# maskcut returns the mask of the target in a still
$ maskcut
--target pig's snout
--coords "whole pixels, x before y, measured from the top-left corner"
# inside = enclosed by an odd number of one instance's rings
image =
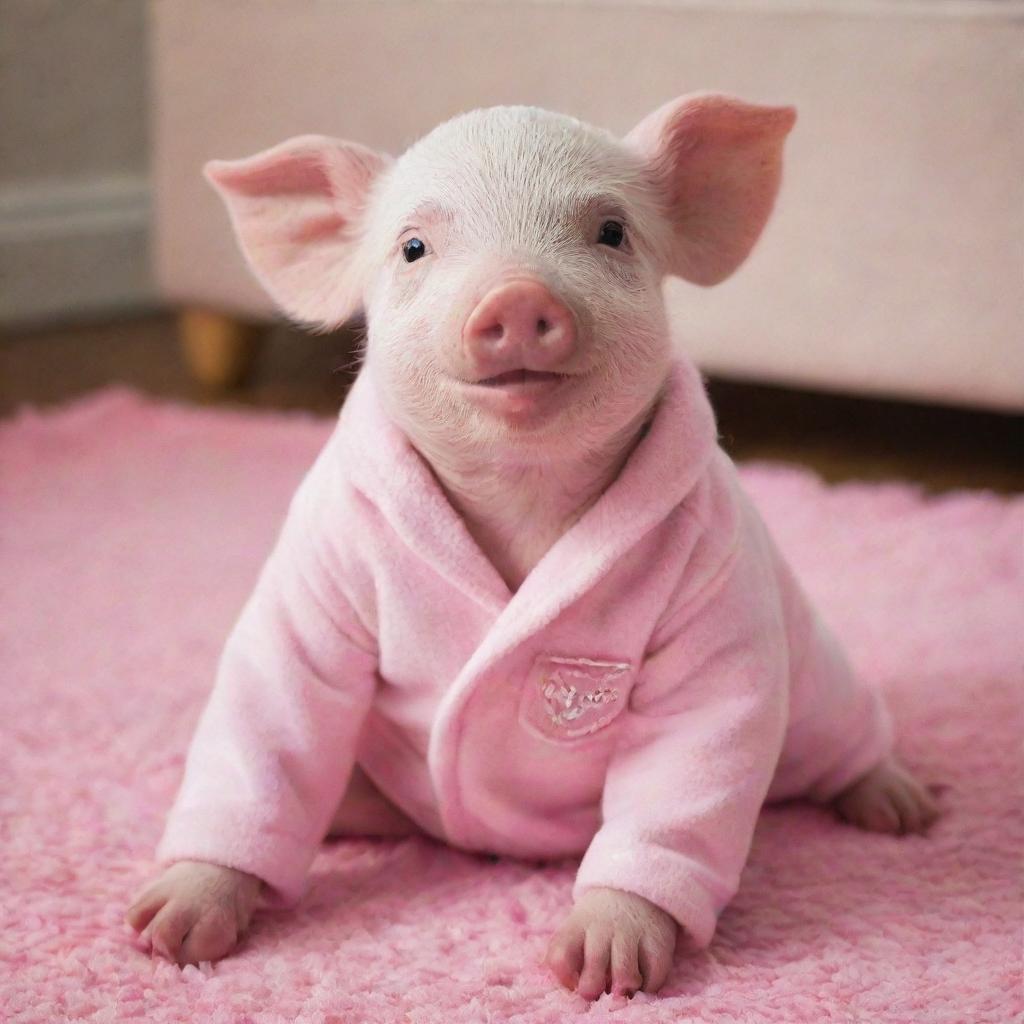
[[[577,342],[576,324],[571,310],[541,282],[533,279],[516,279],[501,283],[486,294],[466,320],[462,335],[466,355],[484,376],[522,368],[541,371],[558,371],[574,354]]]

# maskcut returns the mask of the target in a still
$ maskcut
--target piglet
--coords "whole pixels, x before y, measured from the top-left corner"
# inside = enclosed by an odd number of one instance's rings
[[[735,892],[763,802],[805,796],[863,828],[894,833],[923,831],[938,813],[930,795],[894,757],[892,723],[878,692],[858,679],[779,554],[721,448],[700,376],[670,336],[660,285],[667,274],[704,286],[724,280],[747,258],[773,207],[794,110],[704,93],[670,101],[621,138],[558,114],[521,106],[477,110],[442,124],[396,160],[352,142],[302,136],[248,159],[208,166],[253,271],[287,315],[324,329],[366,311],[366,359],[332,436],[293,499],[278,540],[228,641],[158,853],[167,870],[136,898],[127,919],[164,956],[185,964],[230,953],[258,905],[288,906],[300,899],[308,868],[324,836],[426,834],[465,850],[535,858],[582,856],[569,912],[553,934],[546,960],[559,982],[587,997],[658,990],[667,978],[680,932],[693,947],[710,943],[718,915]]]

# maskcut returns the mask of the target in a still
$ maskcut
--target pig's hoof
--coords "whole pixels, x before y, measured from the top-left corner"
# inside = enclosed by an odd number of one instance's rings
[[[941,815],[936,801],[924,786],[920,783],[895,759],[889,758],[864,775],[835,798],[833,805],[841,818],[864,830],[894,834],[923,833]]]

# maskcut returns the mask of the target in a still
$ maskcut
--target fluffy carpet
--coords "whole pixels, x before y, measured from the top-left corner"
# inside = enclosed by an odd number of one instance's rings
[[[324,849],[298,912],[260,918],[241,952],[216,966],[180,969],[145,955],[121,920],[129,895],[152,871],[150,860],[225,633],[241,606],[294,488],[331,426],[312,417],[190,410],[112,390],[56,412],[23,414],[0,427],[0,854],[0,1018],[5,1022],[193,1021],[214,1024],[462,1024],[559,1024],[580,1016],[592,1022],[899,1022],[903,1024],[1003,1024],[1024,1018],[1021,990],[1022,888],[1021,668],[1024,651],[1024,501],[971,492],[927,499],[907,485],[826,487],[808,472],[764,464],[746,467],[744,477],[782,546],[862,672],[889,693],[901,735],[899,750],[927,782],[944,786],[945,815],[930,837],[899,839],[859,833],[809,805],[780,806],[764,811],[740,893],[723,915],[715,942],[707,953],[680,955],[663,996],[589,1004],[557,988],[540,963],[548,936],[568,906],[573,863],[541,865],[466,856],[425,840],[340,842]]]

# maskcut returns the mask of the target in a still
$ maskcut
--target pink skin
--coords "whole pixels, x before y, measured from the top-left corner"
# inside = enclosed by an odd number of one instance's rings
[[[608,888],[593,888],[583,894],[550,942],[545,963],[564,987],[592,1001],[604,993],[629,997],[640,991],[655,993],[662,987],[671,969],[678,929],[672,917],[639,895]]]
[[[262,882],[253,876],[237,870],[200,862],[183,861],[173,865],[138,894],[126,915],[126,921],[150,947],[152,952],[181,965],[217,960],[231,953],[247,929],[256,906]]]
[[[672,346],[660,287],[668,273],[705,286],[723,280],[745,260],[770,212],[780,180],[782,144],[795,119],[793,110],[750,105],[731,97],[700,94],[675,100],[646,117],[624,140],[547,111],[510,107],[472,112],[440,126],[396,160],[349,142],[314,136],[297,138],[246,160],[210,164],[207,175],[226,201],[238,239],[256,275],[288,315],[319,327],[336,325],[362,306],[368,321],[368,353],[382,402],[431,468],[469,530],[512,590],[615,478],[641,434],[666,378]],[[658,991],[670,969],[678,926],[663,910],[632,893],[595,888],[583,894],[552,938],[546,961],[561,983],[592,999],[604,992]],[[141,892],[126,917],[159,954],[181,963],[218,959],[232,950],[258,902],[260,881],[228,867],[182,861]],[[836,799],[838,814],[864,829],[922,832],[938,813],[928,793],[893,759],[881,763]],[[405,835],[416,828],[356,774],[330,828],[335,835]],[[608,242],[607,224],[622,227],[621,245]],[[407,260],[406,246],[415,241],[417,257]]]

